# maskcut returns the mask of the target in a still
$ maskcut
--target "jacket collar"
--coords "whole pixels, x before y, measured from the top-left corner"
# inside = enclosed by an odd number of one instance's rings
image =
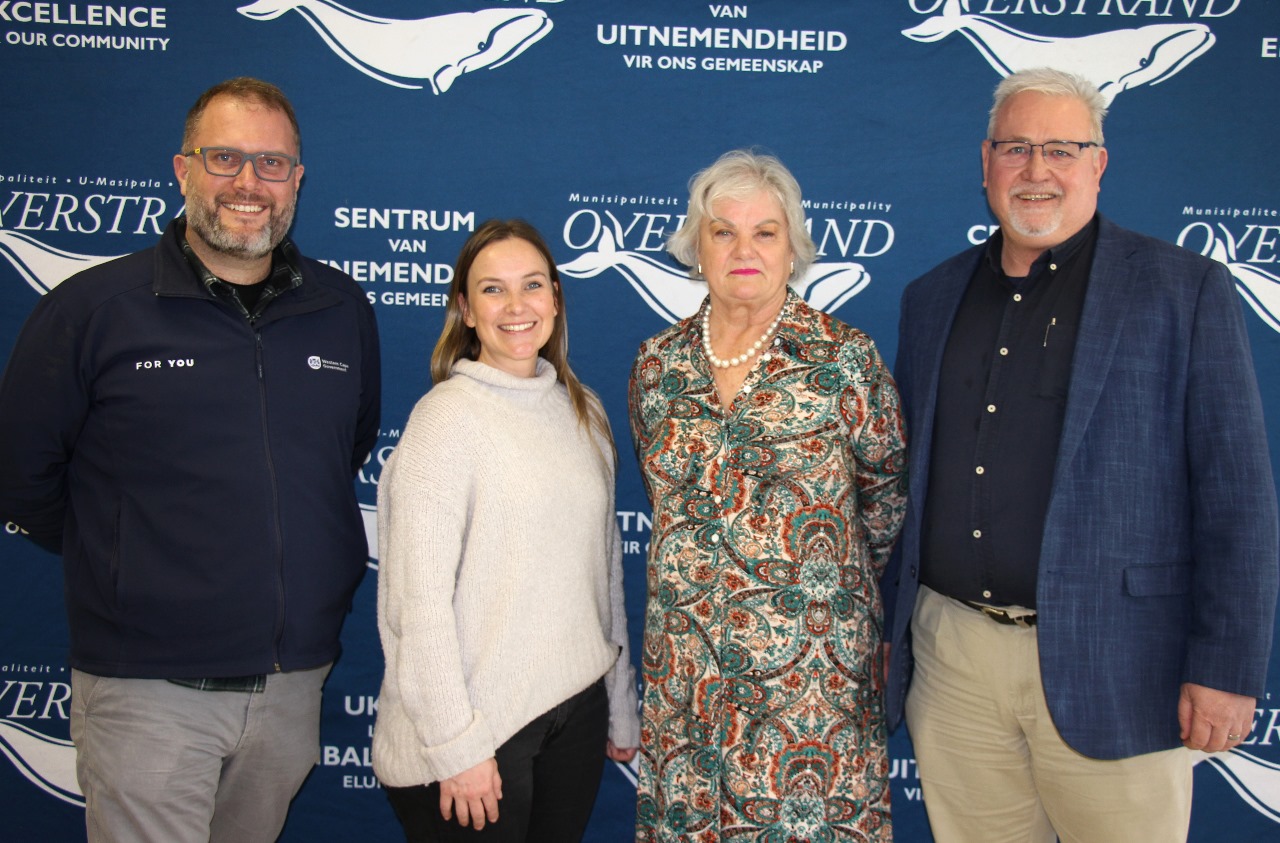
[[[229,307],[220,297],[216,296],[204,282],[200,273],[187,258],[182,247],[185,236],[186,217],[177,217],[169,223],[155,251],[152,289],[156,296],[200,299],[218,302]],[[255,324],[262,324],[295,314],[308,312],[339,304],[342,298],[327,285],[316,281],[314,273],[291,240],[287,239],[276,249],[277,260],[283,260],[290,270],[291,282],[260,315]]]

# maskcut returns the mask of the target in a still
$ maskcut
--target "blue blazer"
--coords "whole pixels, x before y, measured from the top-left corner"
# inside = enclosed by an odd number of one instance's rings
[[[1180,745],[1176,703],[1184,681],[1261,698],[1270,651],[1280,565],[1276,498],[1259,395],[1245,325],[1232,280],[1223,264],[1102,220],[1084,304],[1040,556],[1037,593],[1039,651],[1043,686],[1055,724],[1067,743],[1088,757],[1119,759]],[[931,440],[947,433],[933,428],[942,356],[955,313],[985,247],[980,245],[948,260],[908,286],[903,295],[896,372],[910,436],[909,508],[898,548],[884,577],[887,639],[894,642],[886,697],[890,727],[897,728],[912,671],[910,621],[917,594],[923,510],[929,487]]]

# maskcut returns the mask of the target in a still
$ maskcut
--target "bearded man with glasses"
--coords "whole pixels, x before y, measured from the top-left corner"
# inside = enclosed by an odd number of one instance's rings
[[[948,260],[906,287],[895,371],[910,436],[911,477],[905,528],[883,581],[891,653],[886,703],[891,729],[905,716],[917,758],[928,816],[936,842],[1117,843],[1185,840],[1190,823],[1192,749],[1219,753],[1248,739],[1269,660],[1280,554],[1276,501],[1260,400],[1242,314],[1227,267],[1187,250],[1120,228],[1096,212],[1107,155],[1101,132],[1106,103],[1094,85],[1080,77],[1047,68],[1013,73],[997,87],[982,156],[984,187],[1000,229],[986,243]]]
[[[353,480],[377,438],[380,404],[379,348],[372,307],[351,277],[301,255],[288,237],[302,175],[298,126],[291,106],[278,87],[240,77],[212,87],[192,106],[174,166],[187,213],[171,221],[156,247],[91,268],[57,286],[34,307],[0,381],[0,519],[18,524],[36,543],[64,557],[72,671],[71,726],[89,841],[269,843],[279,836],[290,802],[318,758],[321,688],[339,649],[339,631],[369,556]]]

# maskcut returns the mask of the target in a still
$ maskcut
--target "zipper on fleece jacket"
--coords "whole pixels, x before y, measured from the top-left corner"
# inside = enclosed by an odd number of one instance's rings
[[[254,329],[256,365],[261,412],[263,441],[271,487],[274,526],[276,535],[277,565],[276,574],[277,602],[278,608],[273,638],[273,666],[275,673],[282,670],[280,652],[284,626],[285,606],[283,536],[280,520],[279,486],[270,444],[267,395],[265,378],[264,355],[261,330]]]

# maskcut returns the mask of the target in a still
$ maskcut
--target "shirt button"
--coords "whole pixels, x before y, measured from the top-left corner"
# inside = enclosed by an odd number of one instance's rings
[[[992,592],[989,590],[984,590],[982,593],[983,597],[989,599],[992,597]]]
[[[741,388],[742,393],[749,393],[751,390],[751,384],[744,384]]]
[[[1002,356],[1007,356],[1009,352],[1007,348],[1003,347],[999,349],[999,354]]]
[[[721,495],[715,494],[713,497],[713,501],[717,504],[721,504],[723,500]]]
[[[1051,263],[1048,268],[1052,271],[1056,271],[1058,267],[1056,263]]]
[[[974,530],[972,534],[975,539],[979,539],[983,536],[980,530]]]
[[[718,544],[720,540],[720,534],[716,533],[710,536],[710,542],[713,544]]]
[[[986,409],[988,413],[992,413],[996,412],[996,405],[992,404],[988,404]]]
[[[1016,302],[1020,302],[1022,299],[1022,295],[1019,293],[1015,293],[1013,296],[1013,300]]]
[[[977,466],[975,470],[976,474],[980,475],[984,474],[985,470],[983,466]]]

